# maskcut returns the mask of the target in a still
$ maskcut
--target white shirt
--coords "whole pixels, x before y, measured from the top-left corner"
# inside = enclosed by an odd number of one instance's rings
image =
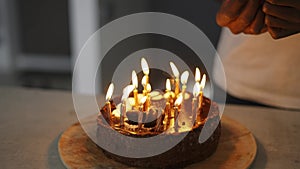
[[[289,108],[300,109],[300,34],[295,35],[278,40],[273,40],[270,35],[266,33],[259,35],[246,35],[242,34],[238,35],[234,35],[225,27],[222,32],[218,48],[218,52],[224,67],[227,84],[227,92],[232,95],[239,98],[253,101],[273,106],[284,108]],[[214,78],[215,82],[220,84],[220,71],[222,71],[218,66],[214,66]]]

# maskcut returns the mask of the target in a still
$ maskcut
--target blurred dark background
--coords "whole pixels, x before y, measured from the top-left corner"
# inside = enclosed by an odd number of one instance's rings
[[[207,1],[191,0],[187,1],[177,0],[166,0],[162,1],[148,0],[44,0],[0,0],[0,85],[13,86],[21,86],[39,88],[71,90],[72,86],[72,69],[77,55],[81,47],[91,34],[105,24],[113,20],[126,15],[139,12],[153,11],[173,14],[183,18],[191,22],[201,29],[208,37],[215,46],[217,46],[220,30],[215,21],[215,16],[219,6],[218,2],[214,1]],[[154,37],[150,37],[152,45],[160,47],[165,45],[163,39]],[[143,47],[140,40],[146,38],[137,37],[130,44],[134,50],[134,47],[139,45]],[[167,50],[178,49],[177,42],[168,42]],[[182,48],[182,53],[189,52]]]

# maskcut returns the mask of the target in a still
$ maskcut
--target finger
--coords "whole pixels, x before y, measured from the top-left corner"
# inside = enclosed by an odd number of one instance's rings
[[[298,0],[267,0],[265,1],[271,3],[269,4],[284,6],[294,7],[295,8],[300,9],[300,1]]]
[[[264,33],[268,31],[268,28],[265,24],[263,28],[262,28],[260,33]]]
[[[268,27],[273,27],[285,29],[295,31],[300,30],[300,23],[292,23],[285,20],[280,19],[270,15],[266,15],[265,20],[266,25],[270,26]]]
[[[243,32],[245,34],[257,35],[267,32],[268,30],[266,25],[263,25],[263,27],[258,33],[254,32],[249,28],[251,27],[247,27]]]
[[[230,22],[227,26],[233,34],[238,34],[242,32],[238,30],[237,31],[235,24],[237,23],[235,22]]]
[[[240,15],[236,20],[229,23],[230,30],[235,34],[237,34],[243,32],[251,23],[254,19],[258,10],[260,4],[260,0],[249,0],[245,8],[243,10]]]
[[[279,39],[290,36],[294,34],[299,33],[299,31],[294,31],[282,29],[280,28],[268,27],[268,31],[274,40],[275,39]]]
[[[244,32],[244,33],[249,34],[257,34],[262,33],[262,28],[264,28],[265,24],[264,25],[265,19],[265,15],[260,8],[257,12],[257,13],[254,20],[253,21],[246,29]]]
[[[263,6],[263,10],[266,14],[274,16],[282,19],[285,20],[296,23],[300,23],[300,10],[297,10],[297,9],[285,6],[281,6],[273,5],[269,3],[265,2]]]
[[[243,32],[245,34],[256,34],[252,32],[248,26]]]
[[[218,13],[217,12],[216,20],[219,26],[225,26],[230,22],[234,20],[238,17],[241,12],[243,8],[247,3],[247,0],[224,0],[222,4]]]

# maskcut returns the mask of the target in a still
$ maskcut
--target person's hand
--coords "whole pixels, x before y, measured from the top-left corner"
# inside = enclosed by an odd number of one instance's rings
[[[268,30],[266,25],[265,24],[265,15],[262,10],[262,8],[259,8],[256,14],[255,18],[252,22],[243,32],[243,33],[248,34],[260,34],[266,32],[268,31],[266,30]]]
[[[265,19],[265,23],[268,27],[268,31],[274,39],[277,39],[289,36],[300,32],[300,0],[266,0],[266,1],[263,6],[263,10],[266,15]]]
[[[258,34],[262,32],[266,31],[266,29],[264,29],[264,14],[261,9],[261,0],[224,0],[217,15],[216,20],[219,25],[228,27],[231,31],[232,33],[237,34],[243,32],[249,34]]]

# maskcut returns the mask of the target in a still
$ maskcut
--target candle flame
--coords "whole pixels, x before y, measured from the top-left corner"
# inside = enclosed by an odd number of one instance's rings
[[[145,58],[142,58],[141,61],[141,65],[143,72],[145,75],[149,75],[149,67],[147,62]]]
[[[173,62],[170,62],[170,64],[173,74],[176,78],[179,78],[179,72],[176,66]]]
[[[151,85],[148,83],[146,87],[147,92],[150,93],[152,89]]]
[[[135,99],[134,98],[130,98],[128,99],[130,106],[134,107],[132,106],[135,106]]]
[[[183,101],[183,97],[181,93],[178,98],[176,100],[174,104],[175,106],[179,106],[182,102]]]
[[[106,101],[109,101],[111,98],[114,90],[114,86],[112,82],[109,86],[106,96]]]
[[[130,85],[126,86],[123,90],[123,94],[121,100],[123,101],[128,98],[130,94],[134,89],[135,88],[134,85]]]
[[[187,83],[189,75],[189,73],[190,72],[186,71],[182,73],[184,74],[181,75],[181,83],[185,85]]]
[[[166,82],[166,89],[167,91],[171,91],[171,84],[170,79],[167,79]]]
[[[195,80],[196,82],[200,82],[201,75],[200,70],[197,66],[196,68],[195,75]]]
[[[144,76],[143,77],[141,82],[143,86],[146,86],[147,84],[147,79],[146,75]]]
[[[147,99],[147,96],[143,96],[140,100],[139,102],[141,105],[145,103]]]
[[[138,80],[136,72],[133,70],[132,73],[132,83],[135,88],[138,88]]]
[[[206,82],[206,74],[204,74],[201,81],[200,85],[200,89],[203,90],[205,86]]]
[[[199,95],[200,91],[200,86],[199,82],[196,82],[193,88],[193,93],[194,97],[197,97]]]

